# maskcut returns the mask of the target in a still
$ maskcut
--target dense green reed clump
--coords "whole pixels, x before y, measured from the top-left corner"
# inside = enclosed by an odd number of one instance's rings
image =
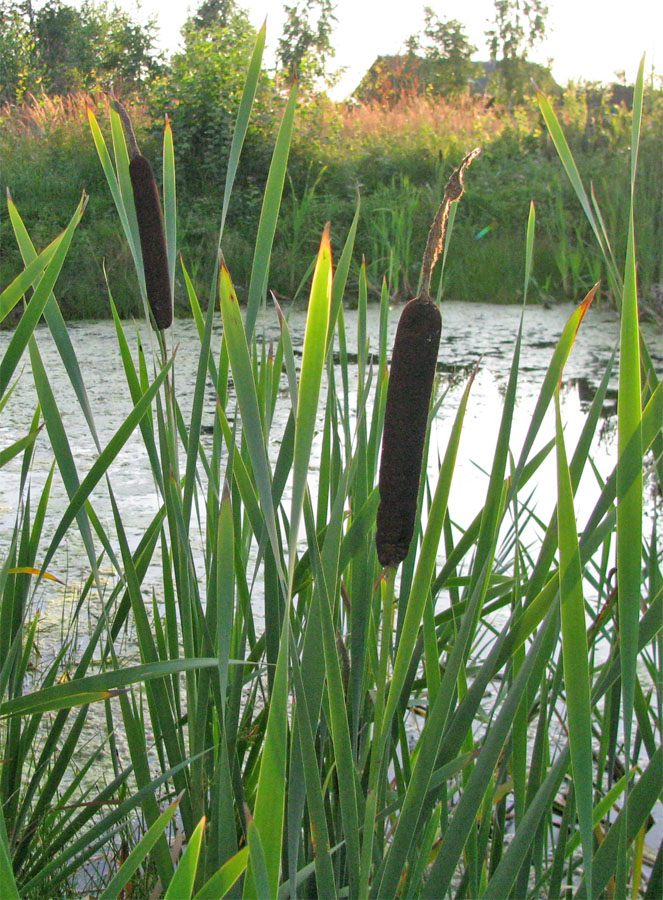
[[[539,97],[541,114],[580,204],[619,309],[619,396],[612,470],[600,475],[591,456],[617,354],[607,363],[574,447],[564,425],[559,383],[596,288],[572,312],[551,354],[524,437],[515,434],[523,323],[516,330],[485,495],[472,522],[460,528],[451,489],[475,377],[469,378],[453,412],[448,439],[433,466],[424,465],[441,404],[453,402],[454,392],[431,394],[440,321],[429,279],[471,155],[452,178],[426,253],[420,299],[411,302],[395,345],[388,377],[389,290],[380,290],[379,335],[371,347],[367,327],[370,277],[364,264],[348,287],[361,217],[356,209],[333,267],[330,229],[316,244],[303,338],[290,327],[287,312],[268,298],[297,107],[296,85],[284,107],[262,198],[243,309],[238,302],[225,227],[261,71],[265,29],[256,38],[227,162],[218,233],[211,238],[209,303],[202,304],[185,258],[178,270],[178,289],[189,307],[199,346],[191,373],[174,353],[175,333],[125,327],[113,299],[113,271],[106,287],[127,403],[105,438],[112,412],[93,403],[56,294],[66,290],[65,263],[87,207],[83,196],[64,229],[38,252],[13,199],[8,202],[9,223],[21,262],[0,295],[0,322],[20,309],[20,324],[2,336],[0,415],[6,414],[21,370],[38,397],[22,431],[2,439],[0,461],[16,499],[0,554],[0,897],[191,898],[458,898],[661,897],[663,885],[663,841],[651,838],[663,764],[663,561],[659,499],[645,507],[645,486],[656,496],[663,483],[663,389],[639,323],[634,212],[644,76],[640,68],[632,118],[628,240],[619,255],[594,195],[590,200],[559,120],[545,97]],[[153,307],[130,156],[118,110],[110,106],[102,124],[90,107],[89,127],[148,323],[165,323],[165,305]],[[178,222],[173,134],[166,124],[163,142],[163,230],[170,291],[174,283]],[[138,530],[130,489],[113,466],[122,452],[148,467],[152,487],[147,524]],[[556,509],[546,514],[531,486],[548,457],[555,456]],[[39,605],[62,610],[61,639],[50,655]],[[526,299],[535,260],[535,213],[531,205],[522,264]],[[589,476],[598,497],[589,515],[577,514],[577,493]],[[79,409],[88,433],[81,453],[68,427],[71,405]],[[345,296],[357,307],[355,328],[346,327]],[[52,349],[61,359],[65,388],[55,383]],[[407,498],[389,492],[405,472]]]

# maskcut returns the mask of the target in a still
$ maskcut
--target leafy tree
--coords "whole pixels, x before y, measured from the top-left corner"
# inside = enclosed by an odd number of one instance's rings
[[[527,69],[523,64],[527,58],[527,52],[544,37],[548,7],[543,0],[495,0],[495,16],[492,28],[486,31],[492,59],[499,61],[499,78],[509,103],[520,100],[526,91]]]
[[[115,88],[134,89],[140,87],[162,70],[163,66],[162,58],[155,48],[157,36],[157,24],[153,17],[144,24],[140,24],[117,5],[111,8],[104,3],[86,3],[82,8],[84,14],[88,19],[96,47],[97,61],[96,71],[98,79],[103,82],[113,81]]]
[[[177,138],[175,143],[179,179],[194,194],[206,194],[222,185],[235,118],[241,97],[248,63],[257,36],[246,11],[230,0],[206,0],[182,27],[183,49],[172,57],[167,70],[153,82],[149,95],[149,105],[153,118],[161,124],[168,114]],[[267,118],[271,122],[269,87],[263,85],[256,99],[249,136],[255,137]]]
[[[421,32],[411,35],[405,42],[406,54],[378,57],[364,77],[354,95],[361,102],[375,102],[392,105],[409,96],[422,95],[448,96],[467,92],[471,81],[482,73],[481,64],[472,62],[471,57],[477,50],[468,40],[464,27],[457,19],[441,20],[428,5],[424,10],[425,26]]]
[[[419,67],[424,91],[444,95],[466,92],[471,79],[477,75],[480,65],[471,61],[471,56],[478,50],[469,41],[463,25],[457,19],[441,20],[428,5],[424,10],[425,25],[422,32],[411,36],[406,42],[409,53],[423,56],[427,64]]]
[[[106,2],[84,2],[80,9],[67,5],[60,0],[50,0],[36,11],[29,0],[21,3],[4,1],[0,9],[0,98],[18,100],[29,90],[40,88],[51,94],[63,94],[82,89],[89,90],[97,86],[135,89],[159,69],[159,60],[155,52],[156,28],[153,20],[143,26],[132,19],[129,14],[117,6],[110,7]]]
[[[20,101],[27,91],[35,91],[38,87],[40,79],[34,67],[34,59],[35,49],[33,36],[21,5],[14,2],[0,2],[0,102],[8,102]]]
[[[335,81],[339,73],[330,74],[327,70],[327,62],[336,54],[331,42],[331,37],[337,18],[335,14],[335,4],[330,0],[299,0],[293,6],[285,5],[286,19],[282,36],[278,41],[277,58],[288,84],[297,79],[305,85],[311,86],[318,80],[323,80],[329,84]]]

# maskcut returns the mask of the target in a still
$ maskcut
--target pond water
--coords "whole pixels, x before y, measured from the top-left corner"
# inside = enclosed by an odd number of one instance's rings
[[[521,307],[452,302],[443,304],[443,330],[439,356],[440,390],[446,392],[434,424],[428,472],[435,476],[469,374],[478,364],[478,372],[471,393],[449,503],[451,518],[462,527],[469,524],[484,502],[521,311]],[[109,320],[70,324],[70,332],[84,377],[102,446],[108,441],[131,409],[113,324]],[[584,422],[585,412],[619,338],[619,319],[614,311],[590,307],[565,368],[561,399],[567,451],[570,457]],[[573,307],[565,303],[548,309],[537,305],[525,311],[518,391],[510,449],[517,459],[553,350]],[[135,546],[157,509],[157,496],[142,440],[137,429],[115,461],[109,473],[130,542]],[[41,326],[35,335],[62,417],[81,479],[96,459],[96,449],[47,327]],[[177,348],[175,388],[186,419],[191,402],[199,349],[197,332],[193,321],[178,320],[169,338]],[[22,376],[0,419],[0,449],[25,434],[37,401],[27,356]],[[598,474],[605,479],[616,463],[616,401],[618,370],[615,366],[600,427],[592,448],[592,458]],[[74,527],[50,566],[52,572],[68,584],[72,603],[77,589],[88,573],[82,542]],[[3,469],[0,481],[0,551],[4,553],[16,518],[21,457]],[[546,524],[556,502],[555,457],[553,452],[531,484],[533,512]],[[58,646],[64,604],[68,593],[51,584],[43,587],[41,626]],[[53,460],[45,431],[39,437],[30,479],[33,502],[38,498]],[[576,498],[576,511],[580,529],[590,513],[600,492],[596,476],[588,466]],[[270,452],[275,459],[289,408],[285,376],[272,426]],[[66,505],[66,491],[56,472],[45,530],[47,541]],[[93,506],[102,523],[113,533],[110,503],[101,485],[92,495]],[[258,332],[269,342],[278,340],[279,328],[275,312],[268,308],[258,320]],[[292,308],[289,319],[295,353],[302,346],[306,312]],[[357,358],[357,311],[345,310],[348,356]],[[663,348],[660,333],[645,325],[644,330],[657,370],[663,370]],[[377,350],[379,308],[369,305],[367,328],[371,351]],[[538,449],[554,436],[554,418],[550,410],[534,449]],[[401,308],[395,307],[389,315],[388,347],[392,345]],[[211,383],[202,428],[212,426],[214,397]],[[218,315],[214,328],[213,351],[218,353],[222,325]],[[11,335],[0,331],[0,355],[4,352]],[[357,365],[350,364],[351,391],[356,389]],[[646,504],[648,519],[655,514],[656,504],[651,497]],[[127,333],[135,351],[137,340],[133,326],[128,324]],[[154,583],[147,577],[144,588],[150,596]],[[145,347],[150,346],[146,328],[142,328]],[[314,466],[310,488],[316,489]],[[320,402],[320,424],[325,400]]]

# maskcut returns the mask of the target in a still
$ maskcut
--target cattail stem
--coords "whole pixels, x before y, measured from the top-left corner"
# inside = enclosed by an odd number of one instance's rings
[[[141,154],[138,146],[137,141],[129,115],[123,105],[115,98],[111,96],[111,102],[113,109],[117,112],[120,117],[125,137],[129,146],[131,158]]]
[[[465,156],[459,167],[452,173],[446,185],[443,200],[432,223],[429,233],[422,263],[420,297],[430,298],[430,287],[433,270],[445,243],[447,226],[451,203],[460,199],[464,191],[464,172],[480,153],[480,148],[476,148]]]

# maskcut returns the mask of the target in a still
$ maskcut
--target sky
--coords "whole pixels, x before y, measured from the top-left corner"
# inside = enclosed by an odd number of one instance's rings
[[[659,0],[629,0],[626,4],[611,0],[548,0],[547,38],[528,55],[533,61],[545,64],[552,60],[552,73],[559,83],[580,79],[605,82],[614,81],[616,72],[624,72],[629,83],[634,80],[642,55],[646,52],[646,73],[663,74],[663,2]],[[352,92],[377,56],[398,53],[408,36],[422,30],[424,5],[429,5],[441,19],[456,19],[464,25],[470,42],[479,49],[474,59],[489,59],[484,34],[493,17],[494,0],[336,0],[337,23],[332,38],[337,53],[330,67],[345,67],[345,73],[332,93],[333,99],[342,99]],[[140,0],[140,17],[156,16],[160,30],[160,44],[169,53],[177,48],[180,28],[187,16],[200,3],[164,4],[163,0]],[[271,66],[284,17],[282,0],[237,0],[247,11],[256,28],[267,18],[267,45],[265,60]],[[121,0],[123,6],[135,14],[135,0]]]

